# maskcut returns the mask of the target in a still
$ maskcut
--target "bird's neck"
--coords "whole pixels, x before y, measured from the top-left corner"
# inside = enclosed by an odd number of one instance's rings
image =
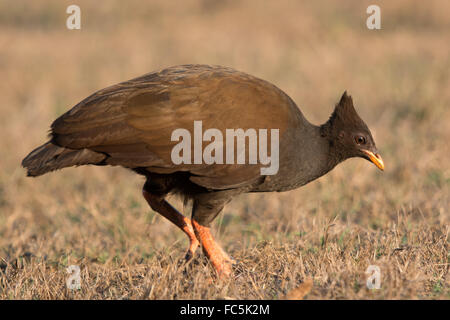
[[[265,183],[257,187],[252,191],[288,191],[299,187],[324,175],[335,167],[341,160],[335,156],[333,146],[330,140],[329,136],[323,134],[322,126],[318,126],[311,123],[299,112],[296,126],[291,128],[285,132],[280,148],[280,168],[277,175],[266,177]]]
[[[323,125],[318,126],[308,122],[306,126],[309,138],[305,141],[308,145],[307,148],[312,151],[308,152],[309,159],[307,159],[310,164],[309,166],[313,180],[325,174],[331,170],[339,163],[344,160],[336,153],[333,142],[329,135],[324,133],[323,129]]]
[[[333,156],[333,149],[328,138],[321,134],[321,126],[317,126],[310,123],[304,118],[300,120],[304,123],[296,128],[295,132],[291,132],[285,141],[290,141],[296,145],[297,149],[295,150],[292,145],[288,146],[289,151],[279,153],[286,156],[280,159],[280,163],[287,163],[280,166],[279,177],[282,177],[283,181],[278,181],[273,183],[282,186],[278,191],[285,191],[294,189],[306,184],[324,175],[335,167],[340,161]]]

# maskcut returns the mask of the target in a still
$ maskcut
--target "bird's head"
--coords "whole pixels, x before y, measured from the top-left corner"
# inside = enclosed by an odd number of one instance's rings
[[[379,154],[370,130],[364,122],[359,116],[354,108],[352,98],[345,91],[341,98],[329,120],[321,128],[322,135],[328,139],[333,153],[340,161],[353,157],[360,157],[368,160],[374,163],[379,169],[384,170],[384,162]]]

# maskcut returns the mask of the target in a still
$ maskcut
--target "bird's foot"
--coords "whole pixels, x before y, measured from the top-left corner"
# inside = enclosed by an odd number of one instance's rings
[[[193,238],[189,237],[190,239],[190,245],[188,251],[186,252],[185,259],[186,263],[191,261],[193,258],[196,251],[200,244],[196,237]]]
[[[237,263],[237,262],[234,258],[229,255],[219,246],[217,247],[221,250],[223,258],[224,258],[224,260],[232,265],[238,264]]]
[[[214,268],[219,278],[226,279],[231,275],[232,271],[232,264],[236,262],[216,243],[212,235],[209,227],[206,227],[199,224],[192,218],[192,224],[194,228],[196,234],[202,246],[204,252],[210,261]]]

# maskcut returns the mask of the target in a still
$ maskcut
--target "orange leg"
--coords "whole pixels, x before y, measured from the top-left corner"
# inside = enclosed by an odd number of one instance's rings
[[[192,224],[194,228],[197,237],[201,243],[204,252],[211,262],[216,271],[220,277],[226,277],[230,276],[232,270],[231,266],[234,261],[225,253],[221,247],[217,244],[212,236],[211,232],[209,227],[205,227],[201,225],[192,218]]]
[[[143,189],[143,196],[147,201],[151,208],[166,218],[180,228],[188,236],[190,243],[189,249],[186,254],[186,260],[189,261],[193,257],[195,252],[199,245],[199,241],[198,241],[194,232],[192,224],[190,219],[184,216],[169,204],[163,197],[157,196],[148,192]]]

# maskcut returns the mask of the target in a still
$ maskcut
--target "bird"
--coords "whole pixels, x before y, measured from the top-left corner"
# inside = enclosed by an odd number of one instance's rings
[[[311,124],[288,95],[272,83],[229,67],[200,64],[171,66],[100,90],[86,98],[56,119],[51,125],[48,141],[31,152],[23,159],[22,165],[27,171],[27,176],[36,177],[62,168],[86,165],[124,167],[144,177],[143,196],[153,210],[165,217],[185,233],[190,241],[185,258],[190,261],[200,246],[219,277],[230,278],[234,261],[214,239],[210,225],[230,200],[240,194],[258,192],[283,192],[298,188],[326,174],[344,160],[355,157],[364,158],[384,171],[384,164],[368,127],[355,110],[352,97],[345,90],[327,121],[320,125]],[[213,161],[204,161],[194,150],[205,141],[206,131],[192,144],[183,149],[184,162],[174,161],[175,147],[182,141],[173,134],[178,129],[195,136],[198,123],[203,129],[213,129],[215,134],[208,137],[210,141],[224,136],[228,129],[242,129],[245,141],[249,141],[252,133],[259,133],[259,139],[265,134],[260,130],[269,130],[274,140],[270,140],[271,158],[279,163],[275,171],[263,173],[266,163],[230,161],[225,162],[218,157],[227,146],[219,140],[210,155],[216,156]],[[167,196],[177,194],[193,204],[190,216],[185,216],[168,202]],[[230,153],[246,152],[245,159],[250,159],[250,143],[241,150],[234,146]]]

